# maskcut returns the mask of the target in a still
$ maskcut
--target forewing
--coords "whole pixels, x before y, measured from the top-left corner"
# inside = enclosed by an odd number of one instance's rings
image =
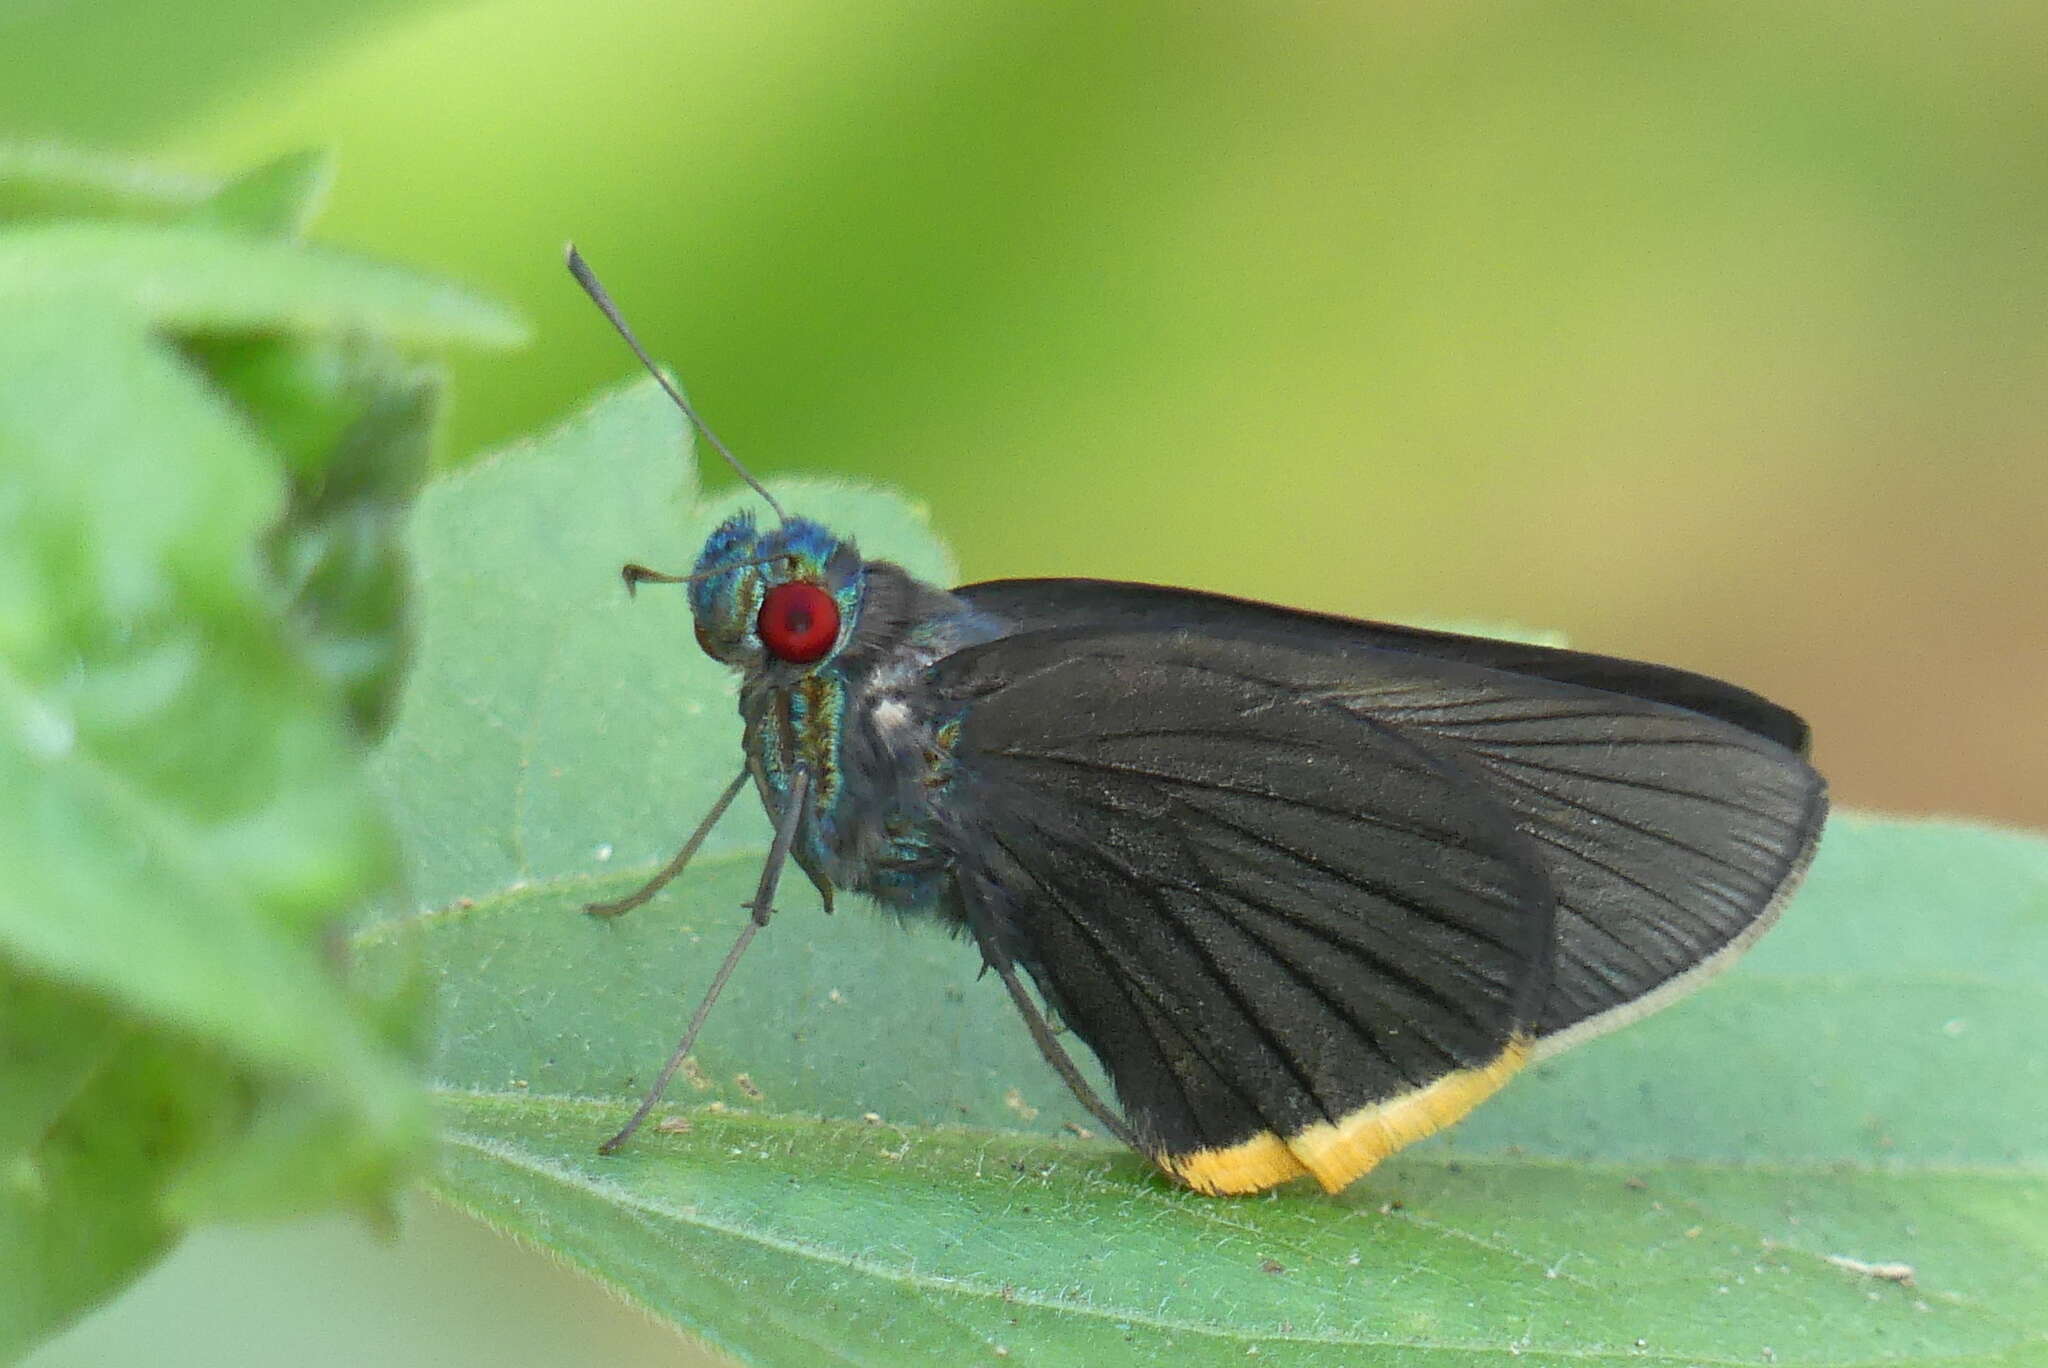
[[[1307,1170],[1339,1187],[1392,1149],[1459,1115],[1512,1072],[1544,1001],[1554,906],[1539,852],[1461,759],[1360,712],[1324,678],[1302,678],[1305,660],[1255,644],[1190,636],[1073,631],[1023,634],[966,650],[932,667],[938,705],[961,718],[944,818],[962,892],[997,931],[989,952],[1024,964],[1055,1008],[1101,1058],[1142,1141],[1168,1169],[1211,1191],[1251,1190]]]
[[[1721,680],[1671,667],[1603,655],[1322,614],[1199,591],[1144,584],[1084,579],[1020,579],[982,582],[957,588],[954,594],[1020,633],[1085,625],[1100,630],[1192,631],[1205,636],[1260,640],[1314,653],[1346,657],[1370,671],[1389,651],[1635,697],[1719,719],[1801,754],[1809,741],[1806,724],[1796,714],[1748,690]]]
[[[1071,625],[1258,643],[1291,660],[1300,682],[1350,694],[1356,711],[1453,749],[1483,780],[1539,848],[1559,900],[1556,985],[1538,1023],[1547,1053],[1660,1006],[1732,959],[1769,926],[1812,855],[1827,809],[1825,782],[1802,758],[1809,732],[1798,715],[1741,687],[1691,672],[1613,657],[1322,615],[1194,591],[1100,580],[988,581],[955,592],[1020,633]]]
[[[1490,671],[1385,666],[1347,692],[1347,704],[1362,715],[1454,749],[1539,848],[1559,904],[1551,992],[1537,1021],[1544,1054],[1659,1007],[1733,959],[1771,924],[1812,855],[1827,809],[1825,783],[1800,757],[1754,733],[1712,718],[1626,696],[1548,685]]]

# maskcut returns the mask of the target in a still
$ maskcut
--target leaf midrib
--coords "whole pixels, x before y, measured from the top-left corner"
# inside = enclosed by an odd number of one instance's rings
[[[1193,1333],[1237,1343],[1275,1342],[1497,1354],[1513,1352],[1492,1344],[1301,1333],[1249,1333],[1222,1326],[1174,1320],[1030,1294],[1011,1285],[995,1289],[973,1280],[930,1277],[787,1239],[649,1198],[624,1185],[594,1179],[523,1150],[518,1144],[456,1127],[444,1134],[445,1140],[534,1176],[651,1217],[874,1278],[916,1291],[993,1298],[1051,1313],[1077,1314],[1120,1325],[1141,1324],[1168,1333]],[[1841,1164],[1786,1165],[1737,1162],[1627,1163],[1602,1160],[1573,1161],[1547,1157],[1424,1155],[1406,1156],[1404,1163],[1446,1169],[1487,1167],[1637,1174],[1661,1167],[1767,1176],[1796,1174],[1910,1179],[1922,1177],[2025,1181],[2045,1175],[2030,1169],[1993,1170],[1936,1166],[1882,1171]],[[533,1106],[598,1113],[616,1104],[557,1094],[510,1093],[442,1087],[441,1095],[515,1112]],[[1610,1352],[1524,1345],[1521,1350],[1592,1362],[1619,1359],[1736,1365],[1749,1360],[1705,1357],[1695,1353]],[[2007,1348],[2031,1342],[2030,1331],[2006,1315],[1971,1299],[1922,1288],[1920,1294],[1999,1327],[2013,1336]],[[852,1130],[851,1124],[751,1112],[727,1112],[745,1125],[771,1131]],[[962,1141],[982,1136],[989,1143],[1029,1137],[968,1127],[898,1127],[890,1128],[903,1136],[943,1134]],[[1542,1262],[1451,1227],[1423,1224],[1431,1235],[1464,1238],[1503,1258],[1540,1267]],[[1962,1363],[2002,1359],[2003,1350],[1914,1356],[1913,1361]],[[1188,1208],[1190,1214],[1239,1232],[1246,1228],[1204,1208]],[[1821,1360],[1804,1360],[1823,1368],[1856,1368],[1882,1360]],[[1573,1282],[1603,1297],[1622,1291],[1579,1277]],[[1821,1254],[1785,1244],[1781,1252],[1822,1263]],[[439,1190],[442,1199],[482,1217],[450,1190]]]
[[[1166,1333],[1199,1335],[1235,1343],[1290,1343],[1349,1348],[1371,1347],[1514,1355],[1514,1351],[1486,1343],[1307,1334],[1297,1332],[1241,1333],[1224,1326],[1166,1319],[1122,1309],[1106,1310],[1087,1303],[1049,1298],[1011,1286],[1008,1294],[974,1280],[941,1278],[878,1264],[655,1201],[619,1185],[595,1182],[492,1138],[457,1130],[444,1131],[443,1142],[461,1145],[485,1157],[599,1200],[615,1203],[644,1216],[653,1217],[920,1292],[972,1296],[1064,1316],[1078,1316],[1118,1326],[1140,1325]],[[1750,1368],[1750,1360],[1638,1351],[1595,1351],[1530,1347],[1525,1350],[1590,1361],[1701,1363]],[[442,1199],[465,1210],[473,1210],[438,1184],[434,1188]],[[619,1293],[635,1300],[631,1293],[605,1278]],[[1965,1361],[1985,1355],[1956,1355],[1951,1361]],[[1827,1368],[1856,1368],[1846,1361]]]

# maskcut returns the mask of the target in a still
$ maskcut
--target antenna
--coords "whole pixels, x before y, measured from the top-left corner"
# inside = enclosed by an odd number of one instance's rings
[[[566,249],[566,261],[570,272],[644,366],[692,424],[739,475],[767,504],[781,522],[788,523],[787,515],[776,500],[710,428],[663,372],[657,367],[575,246],[572,242]]]
[[[678,575],[657,571],[637,563],[627,563],[622,567],[621,575],[630,596],[636,596],[638,584],[649,582],[665,584],[691,584],[733,572],[738,569],[795,560],[788,552],[759,558],[723,563],[692,574]]]

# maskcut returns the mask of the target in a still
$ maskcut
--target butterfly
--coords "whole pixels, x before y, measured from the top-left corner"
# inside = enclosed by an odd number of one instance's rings
[[[656,369],[573,248],[570,268],[679,405],[763,499],[774,523],[741,512],[714,531],[686,576],[626,566],[626,581],[684,584],[701,648],[739,673],[744,765],[671,864],[634,895],[591,909],[611,916],[642,903],[676,875],[743,788],[755,788],[776,829],[748,920],[662,1076],[606,1152],[624,1143],[654,1106],[794,863],[827,903],[846,891],[953,928],[1000,979],[1048,1063],[1108,1131],[1199,1193],[1250,1194],[1305,1175],[1337,1192],[1399,1148],[1455,1122],[1529,1064],[1662,1007],[1731,963],[1773,923],[1812,857],[1827,811],[1826,783],[1807,761],[1808,728],[1796,714],[1738,686],[1682,670],[1587,653],[1330,616],[1186,589],[1085,579],[1012,579],[945,588],[925,583],[808,518],[787,516]],[[1055,1020],[1086,1044],[1114,1086],[1116,1106],[1094,1093],[1060,1040]]]

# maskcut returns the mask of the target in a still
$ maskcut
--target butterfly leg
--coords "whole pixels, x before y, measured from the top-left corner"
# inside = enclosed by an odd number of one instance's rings
[[[694,1042],[723,987],[756,933],[767,923],[773,912],[772,902],[806,806],[809,789],[809,772],[800,766],[792,774],[787,805],[777,821],[775,837],[761,874],[754,898],[744,905],[752,912],[707,989],[677,1047],[631,1118],[618,1132],[598,1146],[601,1154],[613,1154],[634,1134],[659,1101],[694,1046]],[[738,790],[736,781],[719,808]],[[700,839],[710,820],[693,839]]]
[[[613,918],[645,903],[681,873],[746,783],[749,774],[744,769],[731,782],[670,862],[641,887],[619,899],[586,904],[584,910],[591,915]]]
[[[1055,1036],[1053,1029],[1024,986],[1009,956],[1001,951],[976,908],[968,908],[969,923],[986,965],[996,971],[1046,1062],[1056,1072],[1075,1097],[1116,1139],[1134,1150],[1145,1151],[1121,1117],[1098,1096]]]

